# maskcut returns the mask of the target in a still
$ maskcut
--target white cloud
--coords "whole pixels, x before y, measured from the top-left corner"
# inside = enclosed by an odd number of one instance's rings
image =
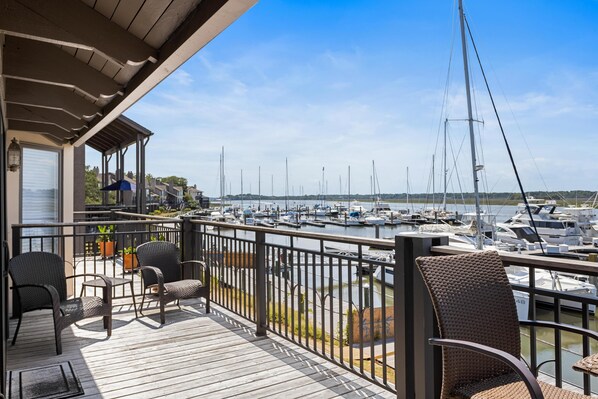
[[[193,83],[193,79],[191,75],[191,74],[182,69],[180,69],[172,73],[171,78],[176,84],[184,86],[188,86],[192,84]]]
[[[257,169],[261,165],[263,181],[268,181],[266,192],[270,193],[270,176],[275,176],[275,194],[282,195],[284,188],[284,160],[288,157],[292,185],[297,193],[302,185],[306,193],[316,193],[322,169],[325,165],[330,192],[339,191],[338,179],[346,180],[347,166],[352,165],[352,192],[369,193],[371,162],[375,159],[382,192],[405,192],[406,168],[410,168],[411,192],[425,192],[428,185],[432,153],[441,144],[442,119],[440,112],[442,90],[431,85],[421,86],[421,77],[414,83],[409,76],[389,76],[372,69],[361,50],[349,51],[325,51],[304,59],[277,57],[281,53],[289,52],[289,45],[277,40],[241,54],[233,60],[215,59],[209,51],[203,51],[128,111],[127,115],[156,133],[148,145],[147,171],[157,176],[174,174],[184,176],[212,195],[218,195],[218,160],[221,146],[225,146],[227,169],[234,193],[239,191],[240,170],[244,169],[245,189],[251,185],[257,192]],[[593,188],[593,171],[580,161],[593,159],[596,145],[580,142],[577,137],[594,138],[597,117],[596,96],[598,81],[596,71],[560,79],[553,76],[544,78],[551,84],[539,89],[519,88],[506,93],[510,100],[497,99],[511,145],[522,175],[530,190],[542,188],[542,178],[550,184],[549,189]],[[512,191],[515,181],[490,104],[483,92],[479,92],[477,110],[486,123],[482,128],[483,148],[479,156],[486,166],[488,185],[498,191]],[[455,123],[451,130],[455,147],[464,144],[458,162],[464,191],[471,190],[471,177],[466,123]],[[465,97],[458,85],[453,83],[449,118],[466,117]]]

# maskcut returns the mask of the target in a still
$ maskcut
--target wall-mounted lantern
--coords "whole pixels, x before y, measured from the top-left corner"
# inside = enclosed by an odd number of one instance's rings
[[[16,138],[13,138],[8,148],[8,154],[7,158],[8,164],[8,169],[11,171],[18,171],[21,165],[21,148]]]

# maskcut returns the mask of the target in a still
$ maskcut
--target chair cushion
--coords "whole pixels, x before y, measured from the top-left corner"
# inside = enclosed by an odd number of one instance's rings
[[[572,366],[574,370],[583,372],[588,373],[594,376],[598,376],[598,353],[586,357],[578,361]]]
[[[60,305],[61,310],[66,318],[77,321],[88,317],[101,316],[106,315],[106,309],[107,304],[104,304],[102,298],[95,296],[91,296],[87,297],[83,297],[70,299],[61,302]]]
[[[185,279],[187,280],[182,280],[163,284],[166,292],[165,295],[171,297],[179,299],[194,298],[202,295],[206,288],[199,280]]]
[[[485,399],[515,399],[513,398],[523,399],[530,398],[529,391],[523,382],[514,374],[507,374],[495,378],[487,379],[477,383],[457,388],[456,393],[458,398]],[[545,399],[583,399],[592,397],[559,388],[549,384],[538,381],[544,395]]]

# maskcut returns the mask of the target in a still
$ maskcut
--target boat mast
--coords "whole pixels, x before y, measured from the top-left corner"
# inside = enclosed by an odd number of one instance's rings
[[[475,142],[471,99],[469,75],[468,61],[466,45],[465,27],[464,14],[462,0],[459,0],[460,32],[461,30],[462,51],[464,68],[465,82],[468,112],[468,120],[470,136],[471,157],[476,211],[476,248],[481,250],[483,247],[483,242],[481,234],[481,218],[480,203],[478,185],[478,171],[482,169],[482,167],[477,165],[475,146]]]
[[[322,190],[321,202],[320,206],[323,207],[325,203],[325,168],[323,165],[322,170],[322,186],[321,190]]]
[[[241,169],[241,175],[240,173],[241,182],[240,180],[241,190],[241,211],[242,213],[244,209],[243,202],[243,169]]]
[[[258,166],[258,210],[261,210],[261,166]]]
[[[347,213],[351,212],[350,211],[351,205],[350,207],[351,183],[351,169],[349,164],[348,169],[348,196],[347,200],[348,204],[347,209]]]
[[[285,211],[286,213],[289,209],[288,204],[288,196],[289,192],[288,187],[288,158],[285,158],[285,173],[286,171],[285,178]]]
[[[435,156],[433,153],[432,158],[432,211],[435,212],[435,187]]]
[[[410,190],[409,183],[409,167],[407,167],[406,170],[406,185],[407,189],[406,196],[406,203],[408,212],[409,214],[409,194]]]
[[[224,165],[224,146],[222,146],[222,152],[220,158],[220,184],[221,214],[224,214],[224,206],[225,186]]]
[[[447,147],[446,148],[447,142],[447,127],[448,119],[445,119],[444,126],[444,140],[443,163],[443,172],[444,182],[443,199],[443,203],[442,207],[443,211],[446,211],[446,207],[447,185],[447,172],[448,172],[446,155]]]

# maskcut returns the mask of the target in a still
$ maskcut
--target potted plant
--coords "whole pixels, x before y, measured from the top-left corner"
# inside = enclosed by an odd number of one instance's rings
[[[110,257],[114,255],[115,242],[114,239],[115,225],[101,225],[97,226],[99,234],[96,240],[99,246],[101,256],[105,258]]]
[[[137,268],[138,266],[138,261],[136,255],[136,247],[132,246],[131,246],[124,248],[121,252],[123,260],[123,266],[125,270],[131,271]]]

